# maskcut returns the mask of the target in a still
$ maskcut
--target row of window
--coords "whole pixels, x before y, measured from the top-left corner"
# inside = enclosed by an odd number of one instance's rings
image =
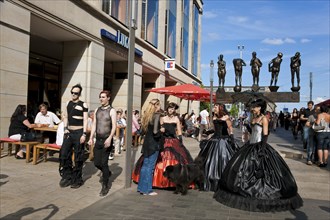
[[[141,21],[141,38],[145,40],[158,49],[158,34],[159,12],[159,0],[142,0],[142,13],[140,17]],[[164,23],[165,28],[164,49],[164,53],[171,58],[176,58],[176,47],[177,15],[177,0],[166,0],[165,20]],[[178,13],[182,16],[182,22],[180,30],[180,49],[181,65],[188,70],[189,36],[189,26],[190,0],[182,0],[182,12]],[[127,0],[103,0],[102,10],[128,27],[129,24],[131,3],[137,3],[137,1]],[[191,62],[193,63],[191,72],[197,77],[198,45],[198,31],[199,11],[198,7],[194,4],[193,11],[193,38],[192,57]]]

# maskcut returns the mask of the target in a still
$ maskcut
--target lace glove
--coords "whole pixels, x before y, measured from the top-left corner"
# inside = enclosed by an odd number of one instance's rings
[[[179,135],[178,138],[180,142],[181,145],[183,143],[182,136],[183,135]]]
[[[267,143],[268,137],[268,135],[263,135],[262,138],[262,142],[263,144]]]
[[[245,125],[247,130],[250,134],[252,133],[252,129],[250,125],[248,124]]]
[[[230,134],[230,139],[234,144],[234,135],[232,134]]]

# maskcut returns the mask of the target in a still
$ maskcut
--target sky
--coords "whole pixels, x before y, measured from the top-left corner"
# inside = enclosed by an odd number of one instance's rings
[[[312,99],[316,104],[330,98],[329,50],[330,32],[329,34],[330,6],[328,0],[307,0],[303,1],[295,0],[276,0],[258,1],[246,0],[242,1],[234,0],[203,0],[201,57],[202,82],[206,86],[210,86],[210,61],[214,60],[214,85],[218,86],[217,66],[218,56],[223,53],[227,66],[225,86],[235,86],[235,75],[232,60],[241,56],[237,45],[245,45],[241,55],[247,66],[243,68],[242,86],[249,86],[253,85],[251,70],[249,64],[254,50],[263,64],[261,68],[259,86],[270,86],[271,74],[268,70],[268,64],[279,52],[283,53],[282,62],[277,84],[279,88],[278,92],[291,92],[291,82],[290,59],[297,51],[301,54],[300,85],[300,103],[276,103],[278,112],[287,107],[291,112],[294,107],[306,107],[310,97],[310,72],[312,72]]]

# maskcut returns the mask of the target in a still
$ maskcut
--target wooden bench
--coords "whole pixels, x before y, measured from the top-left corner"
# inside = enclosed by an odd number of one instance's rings
[[[35,145],[40,143],[36,141],[24,142],[23,142],[8,138],[0,138],[1,148],[4,148],[4,143],[7,143],[8,145],[8,153],[7,155],[11,156],[12,154],[12,146],[15,145],[15,155],[18,151],[19,146],[25,146],[26,148],[26,162],[27,164],[30,160],[30,156],[31,148]],[[1,154],[1,149],[0,151],[0,156]]]
[[[43,159],[45,163],[47,160],[47,151],[55,151],[59,152],[61,148],[61,146],[60,145],[52,144],[39,144],[34,146],[33,156],[33,160],[32,164],[35,165],[38,163],[40,152],[40,150],[43,150]],[[74,152],[72,152],[72,161],[74,161]]]
[[[13,139],[6,137],[8,138],[0,138],[0,157],[2,157],[2,150],[4,150],[5,143],[7,143],[8,147],[8,151],[7,156],[11,156],[12,154],[12,148],[13,144],[19,142],[19,141]]]

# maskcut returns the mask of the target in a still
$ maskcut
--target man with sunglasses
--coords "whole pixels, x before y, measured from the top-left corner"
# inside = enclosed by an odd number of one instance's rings
[[[110,106],[110,91],[104,90],[99,93],[99,98],[101,106],[96,109],[94,113],[94,119],[92,127],[90,136],[89,145],[93,145],[94,135],[96,136],[96,141],[94,147],[94,164],[98,169],[102,171],[102,188],[99,195],[102,196],[106,196],[109,191],[109,186],[108,184],[111,173],[108,166],[108,159],[111,152],[113,148],[113,138],[115,134],[116,128],[117,119],[116,110]]]
[[[64,134],[64,138],[62,146],[60,152],[60,167],[59,171],[62,178],[59,184],[62,187],[66,187],[71,185],[71,188],[79,188],[83,184],[82,175],[83,162],[84,150],[84,144],[86,137],[87,126],[88,116],[88,109],[87,104],[79,99],[82,91],[82,88],[80,84],[77,84],[72,87],[71,91],[72,99],[68,102],[63,115],[64,128],[65,128]],[[74,166],[71,156],[74,151]]]

